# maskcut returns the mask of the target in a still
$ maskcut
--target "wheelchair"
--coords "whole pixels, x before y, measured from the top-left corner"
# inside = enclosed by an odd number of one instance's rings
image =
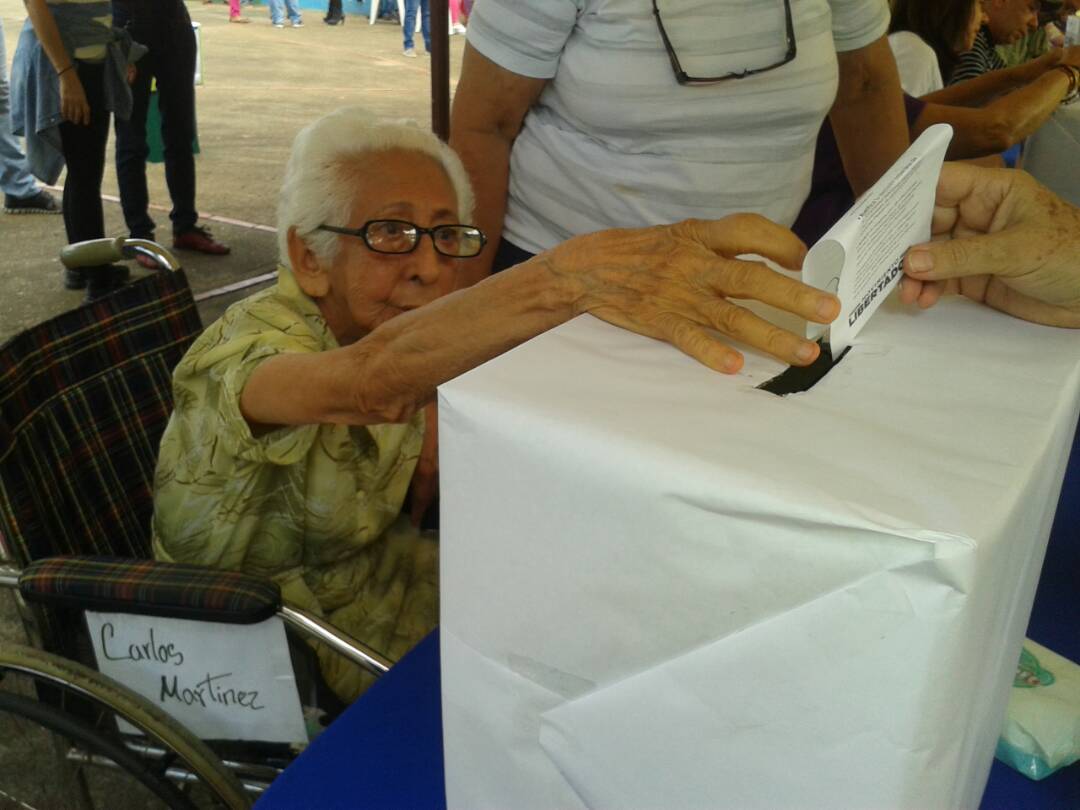
[[[155,243],[120,237],[67,246],[60,257],[67,268],[97,266],[146,254],[155,259],[162,270],[10,338],[0,351],[0,585],[12,592],[29,644],[0,644],[0,720],[17,728],[0,732],[0,756],[27,759],[5,765],[4,773],[41,768],[40,757],[52,757],[53,766],[20,806],[69,808],[118,807],[122,798],[132,807],[247,807],[299,752],[299,745],[276,742],[201,739],[151,700],[98,671],[89,644],[84,610],[180,618],[206,623],[254,624],[276,615],[298,636],[326,645],[375,676],[385,673],[392,662],[312,614],[284,605],[277,583],[241,573],[153,561],[149,545],[153,478],[159,442],[172,409],[171,371],[203,329],[183,271],[170,252]],[[0,778],[0,800],[8,795]]]

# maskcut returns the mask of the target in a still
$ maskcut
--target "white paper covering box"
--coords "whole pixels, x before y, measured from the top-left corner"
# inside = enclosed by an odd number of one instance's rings
[[[781,398],[754,388],[782,366],[750,354],[743,374],[732,378],[709,371],[669,347],[583,316],[440,388],[443,722],[449,808],[975,808],[988,775],[1075,427],[1080,389],[1080,333],[1026,324],[959,298],[923,313],[889,302],[857,338],[849,355],[809,392]]]

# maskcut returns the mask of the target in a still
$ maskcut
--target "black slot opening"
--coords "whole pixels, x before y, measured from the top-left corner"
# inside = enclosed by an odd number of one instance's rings
[[[817,341],[821,349],[818,358],[808,366],[792,366],[775,377],[761,384],[757,388],[779,396],[807,391],[825,377],[828,372],[844,358],[851,347],[847,347],[834,360],[830,344],[822,338]]]

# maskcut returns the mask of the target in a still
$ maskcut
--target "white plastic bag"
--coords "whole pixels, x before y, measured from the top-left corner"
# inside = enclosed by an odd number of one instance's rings
[[[1080,666],[1026,638],[1024,643],[1007,711],[1005,725],[996,750],[997,758],[1031,779],[1039,780],[1080,759]]]

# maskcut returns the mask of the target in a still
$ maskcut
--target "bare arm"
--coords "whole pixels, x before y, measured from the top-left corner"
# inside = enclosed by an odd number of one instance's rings
[[[68,67],[73,61],[62,42],[54,17],[45,0],[24,0],[25,5],[35,33],[49,59],[57,73]]]
[[[61,113],[65,119],[77,124],[90,124],[90,109],[81,82],[75,69],[73,57],[67,51],[63,43],[54,17],[45,0],[24,0],[33,29],[47,56],[59,76],[61,96]]]
[[[363,424],[404,421],[433,397],[436,386],[584,311],[644,335],[667,341],[712,369],[732,373],[742,366],[742,355],[723,341],[721,334],[762,349],[790,363],[806,365],[818,357],[818,345],[764,321],[731,299],[755,299],[822,324],[831,321],[840,309],[836,298],[772,271],[759,262],[735,259],[738,255],[755,253],[789,268],[800,268],[806,248],[791,232],[755,215],[735,215],[715,222],[695,221],[644,229],[604,231],[577,237],[523,264],[388,321],[354,344],[323,353],[278,355],[259,363],[240,395],[241,413],[254,426],[323,423]]]
[[[460,290],[419,309],[393,318],[353,345],[317,354],[281,354],[258,365],[241,393],[241,410],[249,422],[266,425],[328,423],[364,424],[407,421],[433,395],[436,386],[569,318],[572,310],[567,289],[550,289],[552,277],[530,266],[529,271],[501,273],[470,290]]]
[[[450,145],[458,152],[470,176],[476,196],[476,224],[487,234],[489,241],[483,252],[463,268],[463,286],[475,283],[488,275],[500,240],[505,213],[508,184],[510,152],[526,114],[539,96],[547,80],[522,76],[503,69],[466,43],[461,74],[453,102]]]
[[[947,159],[954,160],[986,156],[1008,149],[1037,130],[1057,108],[1068,91],[1069,79],[1062,70],[1050,70],[1031,83],[997,99],[984,107],[947,106],[939,103],[928,103],[912,127],[912,137],[916,136],[934,123],[948,123],[954,128],[954,136],[947,153]]]
[[[1035,81],[1061,61],[1062,54],[1061,50],[1053,50],[1036,59],[1023,64],[990,72],[949,86],[921,97],[926,101],[944,105],[961,106],[980,106],[995,98]]]
[[[837,96],[829,115],[849,183],[857,196],[869,188],[899,157],[910,143],[897,68],[886,38],[882,37],[864,48],[838,54],[840,81]],[[868,130],[867,122],[874,122]]]

